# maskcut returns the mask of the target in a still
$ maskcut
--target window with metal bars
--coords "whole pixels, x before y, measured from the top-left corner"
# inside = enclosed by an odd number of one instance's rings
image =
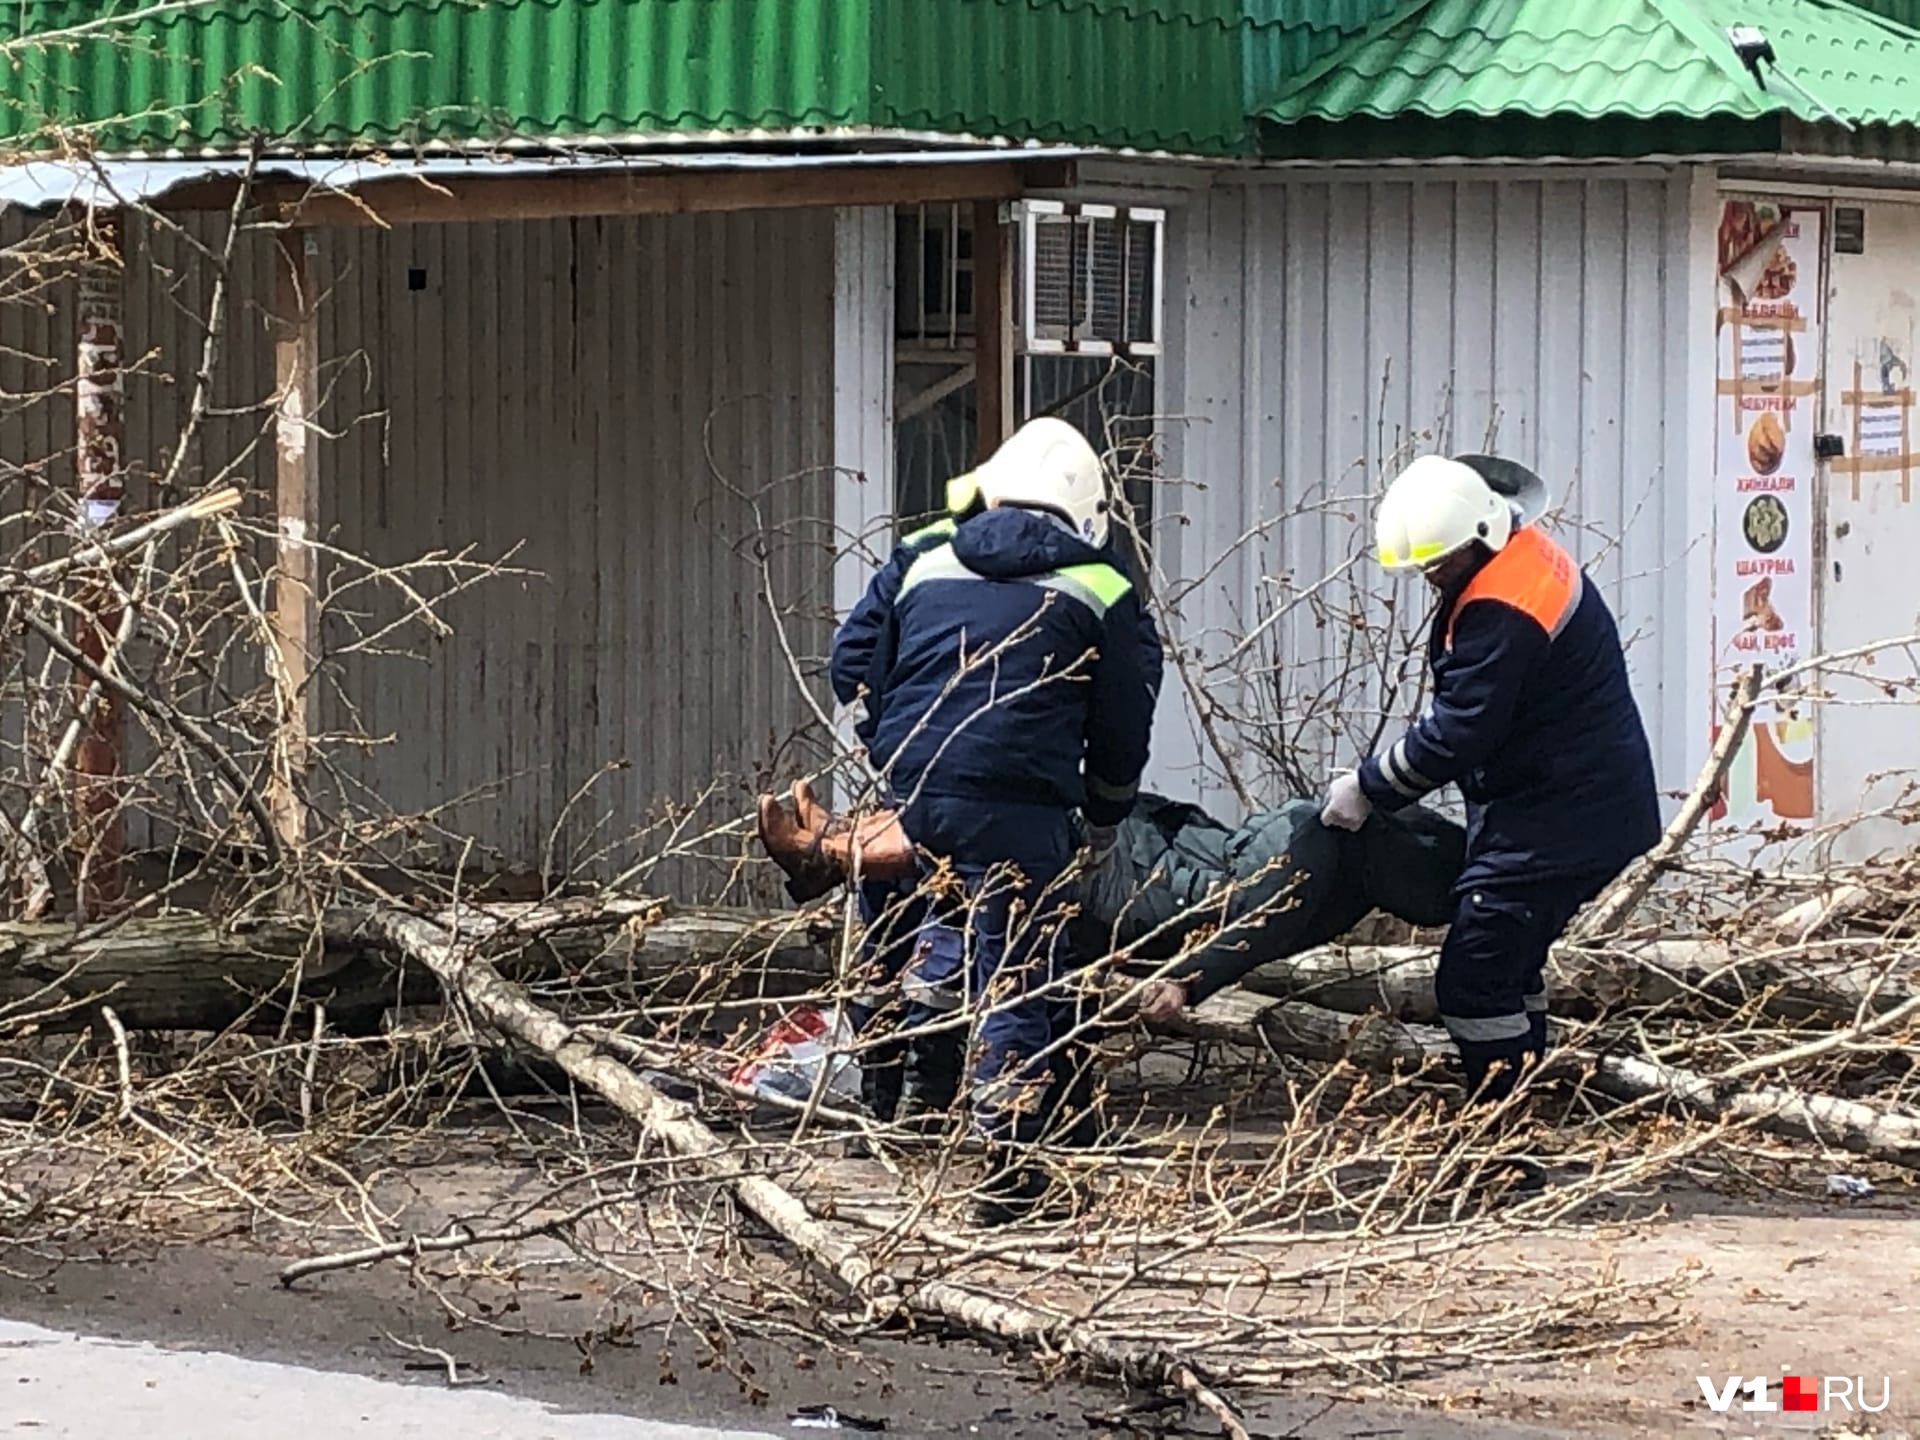
[[[1161,298],[1164,213],[1098,205],[1032,205],[1014,208],[1015,422],[1054,413],[1077,425],[1106,454],[1119,479],[1134,525],[1144,526],[1153,515],[1153,441]],[[896,511],[906,529],[940,506],[946,480],[975,464],[977,419],[974,381],[973,211],[969,205],[901,206],[896,212],[895,374]]]

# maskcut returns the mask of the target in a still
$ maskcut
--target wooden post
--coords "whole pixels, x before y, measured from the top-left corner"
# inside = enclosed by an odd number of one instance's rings
[[[318,448],[312,423],[318,404],[318,322],[314,278],[317,244],[312,231],[283,230],[277,245],[274,326],[276,388],[275,509],[277,520],[277,559],[273,601],[276,681],[279,709],[279,731],[269,800],[277,834],[290,851],[304,838],[307,817],[304,793],[316,698],[310,682],[318,621],[315,552],[310,543],[319,520]]]
[[[118,210],[80,212],[87,258],[78,283],[75,401],[76,479],[82,528],[93,529],[108,524],[117,515],[125,494],[124,344],[123,339],[124,231]],[[121,808],[124,715],[120,699],[103,689],[89,699],[89,677],[76,671],[71,690],[85,714],[74,758],[76,905],[81,920],[95,919],[125,899],[125,842]],[[75,644],[89,660],[106,661],[124,617],[112,584],[87,588],[77,603]]]
[[[1015,411],[1013,380],[1014,334],[1012,228],[1001,223],[999,202],[976,201],[973,212],[977,441],[976,463],[989,457],[1011,433]]]

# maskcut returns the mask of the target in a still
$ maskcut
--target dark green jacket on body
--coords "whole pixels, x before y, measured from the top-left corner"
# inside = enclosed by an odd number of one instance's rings
[[[1357,834],[1323,826],[1317,801],[1292,801],[1231,829],[1195,806],[1143,793],[1120,828],[1115,852],[1084,884],[1073,937],[1075,953],[1090,959],[1129,946],[1137,958],[1163,961],[1179,953],[1189,937],[1207,928],[1215,932],[1169,973],[1187,983],[1190,1004],[1233,984],[1254,968],[1333,941],[1377,908],[1419,927],[1446,925],[1453,915],[1452,893],[1465,860],[1465,831],[1459,824],[1416,806],[1390,814],[1376,811]]]

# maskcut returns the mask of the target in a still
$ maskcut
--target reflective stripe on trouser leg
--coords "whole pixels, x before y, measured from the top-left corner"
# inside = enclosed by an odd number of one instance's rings
[[[1443,1014],[1440,1019],[1454,1041],[1476,1044],[1495,1044],[1525,1039],[1530,1034],[1530,1026],[1526,1011],[1511,1014],[1485,1017],[1464,1017]]]
[[[1471,1096],[1494,1101],[1510,1092],[1522,1060],[1533,1047],[1527,995],[1536,988],[1550,935],[1541,935],[1536,912],[1527,895],[1479,888],[1461,894],[1436,969],[1435,990],[1442,1021],[1459,1051]]]
[[[964,1006],[966,973],[965,934],[957,925],[935,920],[924,925],[900,979],[901,992],[912,1008],[936,1014],[952,1015]]]

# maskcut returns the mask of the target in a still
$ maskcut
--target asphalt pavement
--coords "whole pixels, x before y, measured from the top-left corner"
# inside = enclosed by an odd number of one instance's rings
[[[148,1343],[106,1340],[0,1319],[0,1434],[54,1440],[97,1440],[106,1435],[137,1435],[143,1440],[258,1440],[267,1436],[349,1437],[353,1440],[554,1440],[776,1440],[769,1432],[559,1411],[543,1403],[479,1387],[433,1388],[203,1351],[163,1349]]]

